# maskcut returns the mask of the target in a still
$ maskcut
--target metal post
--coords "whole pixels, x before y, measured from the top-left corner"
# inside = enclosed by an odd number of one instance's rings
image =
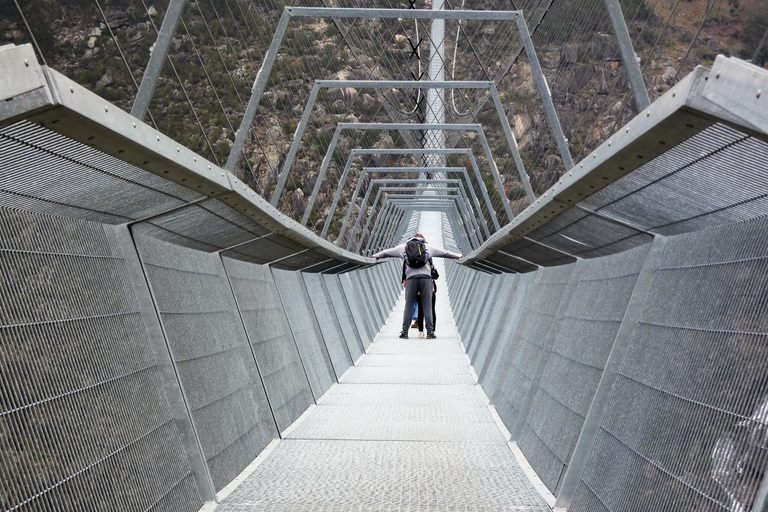
[[[159,32],[153,48],[138,91],[131,110],[130,114],[140,120],[144,119],[150,103],[161,71],[176,29],[187,0],[171,0],[166,11],[161,28]]]
[[[294,137],[277,184],[270,201],[273,206],[277,206],[288,178],[289,173],[301,142],[311,113],[311,109],[319,92],[320,87],[317,81],[312,88],[310,94],[307,104],[295,132]],[[338,128],[333,138],[338,138]],[[302,224],[306,225],[306,221],[303,219]],[[309,208],[306,215],[308,219]]]
[[[174,423],[179,433],[182,447],[189,465],[197,489],[202,500],[208,502],[216,502],[216,492],[199,438],[178,372],[167,337],[161,315],[157,309],[156,302],[151,287],[129,226],[123,225],[104,228],[112,230],[118,242],[120,252],[126,263],[126,273],[135,294],[139,310],[157,366],[158,372]]]
[[[507,140],[508,145],[515,161],[520,179],[523,184],[527,196],[530,203],[535,202],[535,196],[530,183],[530,180],[521,157],[517,143],[508,121],[495,85],[491,86],[491,94]]]
[[[260,101],[265,88],[281,43],[287,29],[290,18],[289,10],[286,8],[283,12],[279,21],[270,46],[255,80],[250,98],[240,125],[237,131],[234,143],[229,154],[225,169],[230,172],[234,171],[239,161],[240,157],[246,138],[257,112]]]
[[[361,209],[350,235],[348,242],[345,248],[348,252],[351,248],[353,240],[359,226],[360,222],[362,218],[365,213],[365,206],[367,203],[373,186],[369,185],[361,205]],[[350,212],[354,205],[351,205],[349,210]],[[362,183],[362,177],[360,181]]]
[[[650,105],[650,101],[636,54],[634,50],[621,8],[619,4],[618,0],[604,0],[617,40],[622,59],[634,97],[636,106],[638,112],[642,111]]]
[[[356,155],[357,150],[353,149],[350,154],[341,177],[332,203],[321,233],[321,239],[326,237],[330,226],[333,220],[334,214],[341,196],[342,188],[346,181],[351,168],[351,166]],[[308,204],[308,210],[310,208]]]
[[[660,264],[666,240],[664,236],[655,236],[636,281],[628,304],[597,388],[586,416],[573,452],[567,465],[567,469],[556,492],[557,498],[555,506],[569,508],[573,500],[577,487],[585,468],[593,445],[599,431],[600,423],[609,404],[615,383],[646,303],[654,280],[655,273]]]
[[[525,48],[544,106],[552,130],[562,159],[566,169],[567,170],[573,167],[573,163],[568,146],[559,121],[551,96],[550,91],[538,59],[535,50],[527,25],[522,15],[517,21],[517,26],[523,40]]]
[[[476,178],[481,189],[492,222],[497,232],[500,228],[496,212],[491,203],[485,182],[483,180],[473,153],[469,150],[468,156],[470,159],[472,166],[475,171]]]
[[[389,220],[387,216],[389,214],[392,207],[392,203],[385,201],[380,213],[377,217],[372,230],[365,247],[363,252],[367,252],[371,244],[371,242],[375,237],[377,235],[383,224],[387,224],[388,220]]]
[[[514,217],[508,197],[501,181],[499,171],[491,155],[490,147],[481,126],[478,125],[477,133],[485,152],[488,157],[488,163],[498,190],[500,194],[502,203],[504,207],[509,221],[511,222]],[[524,174],[524,169],[522,171]]]
[[[361,187],[365,177],[365,175],[361,174],[349,204],[338,236],[336,241],[336,245],[340,246],[342,238],[344,234],[353,209],[356,203],[357,198]]]
[[[392,244],[396,235],[399,226],[403,218],[404,218],[405,212],[400,206],[394,205],[396,209],[396,213],[393,217],[389,228],[386,232],[382,234],[382,238],[378,242],[378,248],[386,247]]]

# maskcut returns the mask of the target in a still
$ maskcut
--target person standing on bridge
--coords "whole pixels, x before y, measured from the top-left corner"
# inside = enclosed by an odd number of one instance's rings
[[[435,257],[458,259],[464,255],[429,245],[421,234],[417,234],[405,243],[372,255],[375,259],[390,258],[402,258],[406,264],[406,286],[405,295],[406,301],[400,338],[408,339],[408,329],[411,323],[411,316],[414,303],[419,292],[422,299],[423,312],[427,330],[427,339],[435,339],[432,309],[432,288],[433,284],[430,267],[427,263],[430,258]]]

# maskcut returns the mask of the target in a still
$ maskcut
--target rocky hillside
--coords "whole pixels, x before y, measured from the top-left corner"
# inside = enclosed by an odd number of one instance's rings
[[[282,3],[235,0],[200,0],[188,2],[170,52],[173,67],[166,64],[146,121],[206,157],[224,165],[264,52],[271,39]],[[261,105],[238,172],[255,190],[270,198],[314,78],[411,79],[425,69],[416,65],[412,51],[415,34],[381,21],[362,26],[335,20],[310,20],[290,27]],[[574,161],[585,155],[636,114],[614,38],[607,23],[595,21],[595,0],[555,0],[546,14],[533,8],[538,0],[526,0],[535,43]],[[129,111],[164,14],[166,2],[139,0],[20,0],[21,8],[47,64]],[[718,52],[750,59],[763,66],[768,60],[768,44],[761,44],[768,27],[768,2],[761,0],[621,0],[652,100],[699,64],[710,64]],[[322,92],[281,202],[283,211],[300,219],[337,122],[411,120],[423,119],[424,105],[409,113],[407,106],[413,103],[404,91],[365,91],[339,89]],[[565,172],[538,97],[530,65],[523,54],[497,84],[536,193],[542,193]],[[460,79],[478,79],[504,72],[505,60],[515,47],[497,24],[472,31],[472,58],[462,58],[446,73]],[[512,161],[504,150],[503,134],[491,104],[474,95],[464,105],[474,114],[462,117],[460,107],[448,113],[453,122],[483,121],[503,177],[505,191],[518,211],[528,205]],[[415,142],[406,134],[366,133],[342,135],[340,147],[404,147]],[[31,39],[11,1],[0,3],[0,43],[24,43]],[[311,224],[321,229],[335,188],[323,186]],[[506,54],[489,63],[482,60],[494,52],[501,41],[507,41]],[[340,174],[345,162],[333,160],[329,168],[330,183]],[[490,1],[466,8],[512,8]],[[452,140],[460,146],[475,144],[473,140]],[[449,56],[454,42],[445,43]]]

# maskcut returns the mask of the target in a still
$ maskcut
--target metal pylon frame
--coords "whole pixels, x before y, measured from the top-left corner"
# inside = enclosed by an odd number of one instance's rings
[[[512,130],[503,108],[497,88],[493,81],[441,81],[437,82],[381,80],[317,80],[314,84],[295,132],[294,137],[270,201],[276,207],[286,185],[295,158],[301,143],[320,89],[349,87],[363,89],[391,89],[396,88],[405,89],[487,89],[491,96],[509,148],[514,160],[520,178],[530,202],[536,200]],[[308,201],[307,209],[301,221],[305,226],[308,221],[315,201],[324,180],[341,132],[337,128],[321,165],[316,183]],[[556,112],[553,107],[554,122],[558,128],[554,130],[561,156],[568,169],[573,165]],[[549,90],[544,82],[540,82],[544,84],[545,95],[549,98]],[[439,126],[439,124],[424,123],[429,126]]]
[[[346,8],[285,7],[266,55],[252,87],[252,93],[239,127],[225,167],[230,172],[234,171],[240,158],[247,135],[253,122],[270,74],[287,29],[291,17],[392,19],[445,20],[477,20],[496,21],[503,20],[514,21],[525,44],[526,53],[531,64],[547,115],[565,165],[567,170],[574,166],[552,101],[550,92],[537,57],[525,20],[520,11],[427,10],[421,9],[380,9]],[[427,82],[427,88],[440,89],[434,85],[441,82]],[[522,161],[515,158],[518,169],[522,168]],[[533,200],[531,191],[529,199]]]
[[[461,198],[464,202],[460,204],[460,208],[465,224],[470,224],[472,229],[468,229],[477,246],[481,245],[482,241],[478,236],[480,229],[476,219],[471,215],[467,206],[469,202],[466,192],[460,179],[380,179],[371,181],[371,187],[379,185],[376,197],[371,207],[371,215],[367,216],[367,219],[361,233],[361,238],[355,250],[359,250],[368,228],[373,212],[378,204],[382,192],[390,190],[415,191],[443,191],[453,189],[458,191]],[[352,240],[357,233],[357,229],[361,219],[365,214],[367,203],[364,199],[355,227],[350,236],[348,247],[351,246]],[[388,185],[393,184],[419,184],[428,186],[407,188],[403,187],[380,187],[384,184]],[[425,201],[434,197],[442,197],[436,196],[418,195],[418,201]],[[444,187],[446,188],[435,187],[434,184],[459,185],[456,187]]]
[[[397,184],[403,185],[408,184],[422,184],[430,186],[402,188],[400,189],[404,191],[433,191],[444,190],[434,186],[436,184],[458,184],[457,188],[461,197],[464,202],[461,204],[462,216],[466,223],[473,224],[468,221],[470,216],[466,206],[468,202],[467,198],[460,180],[402,179],[396,180],[378,179],[380,180],[372,180],[370,186],[365,195],[361,207],[361,211],[356,220],[346,247],[350,249],[354,238],[357,234],[362,220],[365,215],[365,210],[373,188],[378,185]],[[424,203],[437,196],[430,196],[420,195],[416,197]],[[367,230],[370,220],[368,215],[366,224],[363,226],[362,233]],[[474,224],[475,228],[471,230],[475,234],[480,231],[475,220]],[[377,202],[383,187],[380,187],[376,197]],[[374,206],[379,203],[375,202]]]
[[[480,204],[476,194],[470,183],[467,170],[463,167],[364,167],[357,185],[361,185],[363,179],[366,174],[373,173],[385,174],[386,173],[418,173],[420,174],[429,172],[446,173],[452,172],[461,173],[469,191],[473,203],[481,220],[483,230],[486,238],[490,237],[490,232],[480,209]],[[437,183],[436,179],[430,181]],[[393,179],[392,182],[398,181]]]
[[[406,123],[338,123],[336,130],[339,131],[351,129],[366,130],[424,130],[428,129],[435,130],[471,131],[476,133],[482,145],[498,191],[500,191],[501,200],[508,218],[511,221],[514,217],[508,197],[503,193],[504,189],[500,176],[491,152],[490,147],[481,124],[440,124]]]
[[[439,154],[449,155],[451,154],[466,155],[469,159],[485,201],[487,209],[491,217],[495,230],[499,230],[500,226],[496,217],[496,213],[491,203],[485,183],[481,176],[477,162],[471,149],[467,148],[441,149],[411,148],[377,149],[365,149],[357,148],[351,150],[341,177],[337,186],[337,189],[321,233],[321,239],[326,237],[334,214],[350,171],[352,163],[355,157],[359,155],[369,155],[380,154],[384,155]],[[502,196],[504,191],[496,191]],[[479,214],[483,215],[481,209]]]
[[[452,172],[452,168],[448,167],[444,168],[423,168],[405,167],[401,168],[389,167],[371,167],[369,168],[363,168],[360,179],[359,179],[352,196],[350,200],[350,205],[355,204],[364,180],[365,175],[370,172],[385,173],[397,173],[417,172],[421,173],[428,172],[423,169],[429,169],[434,172]],[[348,208],[335,245],[340,245],[342,237],[346,231],[351,215],[352,209]],[[475,190],[469,187],[473,194]],[[465,169],[463,168],[454,168],[457,169]]]

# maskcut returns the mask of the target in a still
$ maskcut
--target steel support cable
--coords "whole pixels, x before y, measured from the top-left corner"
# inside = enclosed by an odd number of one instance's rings
[[[29,25],[25,15],[18,2],[18,0],[13,0],[16,9],[26,30],[41,61],[43,65],[48,66],[45,58]]]
[[[216,156],[209,139],[195,110],[192,102],[173,62],[170,55],[166,55],[166,60],[170,65],[174,75],[179,84],[192,113],[204,138],[214,160],[217,161]],[[146,4],[146,0],[141,0],[147,16],[156,34],[160,34],[150,14]]]
[[[594,35],[590,36],[587,34],[593,34],[600,31],[604,31],[609,23],[604,16],[599,20],[597,15],[601,10],[602,3],[596,2],[591,4],[592,8],[581,13],[582,15],[577,21],[576,26],[584,26],[589,25],[588,20],[595,20],[593,24],[596,30],[586,30],[579,33],[583,35],[579,44],[585,48],[578,60],[581,61],[587,52],[588,46],[588,42],[594,38]],[[571,128],[573,133],[580,133],[581,128],[587,120],[588,116],[586,113],[580,117],[579,123],[575,128]],[[533,167],[538,168],[546,156],[542,151],[533,161]],[[575,157],[578,162],[582,151],[587,147],[587,133],[583,138],[583,142],[579,150],[579,156]],[[558,40],[561,36],[566,37],[565,33],[561,30],[550,38],[550,42]],[[575,83],[576,77],[575,72],[570,81],[563,87],[567,90]],[[590,102],[586,112],[590,112],[594,101],[597,95],[596,90]],[[557,73],[564,68],[560,65]],[[595,121],[599,120],[599,116],[597,116]]]
[[[644,73],[647,65],[653,60],[654,52],[666,30],[669,23],[674,15],[680,0],[676,0],[670,11],[670,13],[658,35],[651,49],[648,53],[646,60],[641,69],[641,73]],[[631,92],[626,94],[622,103],[622,107],[619,113],[612,129],[614,133],[622,116]]]
[[[602,115],[609,103],[608,98],[610,99],[619,82],[620,77],[617,77],[614,81],[599,111],[596,116],[593,124],[588,133],[592,133],[596,127]],[[643,4],[642,0],[637,3],[637,8],[630,22],[634,22],[638,15]],[[591,110],[598,93],[597,88],[594,92],[589,104],[588,110]],[[582,144],[582,147],[576,157],[576,161],[580,160],[586,148],[586,144]],[[577,127],[574,131],[578,131],[586,120],[586,116],[584,116]],[[620,53],[618,49],[614,52],[613,59],[614,61]],[[646,27],[650,16],[650,14],[640,32],[642,32]],[[614,133],[615,125],[611,129],[611,133]],[[620,114],[623,114],[623,102],[621,111],[620,109]],[[621,120],[621,115],[617,119]],[[623,97],[626,98],[625,94]]]
[[[412,115],[419,110],[419,103],[417,102],[413,109],[408,112],[404,112],[393,100],[389,100],[392,104],[393,107],[397,109],[398,113],[408,116]],[[390,56],[387,51],[383,51],[383,55],[389,56],[393,64],[393,69],[397,64],[401,79],[408,79],[403,72],[403,65],[398,65],[396,60]],[[416,48],[419,53],[419,60],[420,58],[420,51],[421,43],[418,39],[418,24],[421,20],[414,20],[414,24],[416,28]],[[388,30],[390,34],[390,39],[395,43],[395,33],[394,35],[385,21],[384,25]],[[398,48],[402,56],[404,50]],[[421,74],[415,79],[420,79]],[[420,69],[420,59],[419,61],[419,71]],[[406,32],[404,28],[403,26],[403,32]],[[394,80],[398,78],[393,76]],[[362,24],[362,21],[358,22]]]
[[[630,91],[621,96],[620,100],[622,104],[621,108],[611,129],[611,133],[615,133],[616,129],[622,118],[626,105],[629,100]],[[648,24],[660,0],[655,0],[653,7],[648,12],[648,16],[634,41],[633,47],[637,47],[637,43],[642,36],[645,30],[648,26]],[[642,1],[638,3],[638,13],[643,5]],[[652,55],[650,55],[646,58],[646,62],[650,61]],[[644,65],[641,71],[645,69]],[[615,84],[619,81],[617,80]]]
[[[109,31],[111,38],[117,49],[123,63],[124,64],[137,92],[140,88],[140,87],[134,76],[129,64],[109,23],[107,18],[100,4],[99,0],[94,0],[95,3],[99,11],[103,21]],[[149,115],[152,125],[156,130],[157,125],[150,111],[146,111]]]
[[[420,80],[422,74],[421,69],[421,45],[419,39],[418,20],[414,20],[415,33],[416,39],[416,53],[418,64],[419,75],[413,79],[415,80]],[[396,107],[398,111],[401,115],[411,116],[418,110],[421,97],[421,89],[417,89],[418,93],[416,103],[413,109],[405,112],[398,107]],[[384,25],[389,30],[390,39],[394,42],[396,42],[395,35],[385,20]],[[398,23],[404,34],[408,33],[402,22],[398,21]],[[389,56],[393,64],[397,64],[397,60],[390,56],[388,52],[384,52],[384,55]],[[412,55],[406,58],[404,58],[406,62],[411,60]],[[405,52],[397,46],[401,55]],[[411,46],[413,45],[409,36],[408,40]],[[402,71],[402,66],[400,66],[400,71]],[[391,1],[389,6],[392,7]],[[407,80],[407,77],[402,78]]]
[[[261,141],[256,137],[253,138],[261,153],[269,171],[277,180],[276,174],[278,172],[270,165],[266,154],[266,151]],[[234,2],[237,4],[243,19],[251,35],[252,41],[256,42],[256,39],[251,28],[246,15],[240,6],[240,2]],[[254,176],[256,175],[247,156],[243,152],[243,156],[249,169]],[[252,45],[244,45],[247,49],[249,57],[251,56]],[[261,46],[268,45],[270,42],[263,39],[259,42]],[[269,131],[267,134],[274,144],[274,139]],[[256,68],[256,61],[251,57],[251,61]],[[266,190],[260,190],[261,196],[265,195]],[[258,111],[258,115],[263,119],[264,114]],[[247,12],[252,15],[251,9],[247,9]],[[252,133],[252,128],[249,126],[249,133]],[[266,98],[266,100],[271,102],[270,98]],[[233,126],[232,129],[232,133],[235,133]]]
[[[201,7],[201,3],[199,0],[194,2],[209,35],[221,63],[226,73],[228,79],[244,112],[245,109],[245,104],[242,99],[229,69],[218,45],[215,37],[212,32]],[[209,0],[212,9],[218,21],[228,45],[229,45],[229,37],[224,28],[224,25],[215,8],[212,0]],[[236,54],[235,57],[237,61]]]
[[[180,22],[185,32],[190,39],[190,42],[197,57],[200,63],[200,65],[203,71],[220,108],[225,117],[227,124],[234,133],[234,129],[230,119],[214,85],[203,60],[197,48],[185,22],[184,23],[183,17]],[[215,155],[214,154],[214,159],[216,159],[216,164],[220,165]]]
[[[455,80],[455,71],[460,33],[463,34],[470,48],[471,53],[479,63],[485,79],[489,81],[494,81],[488,74],[478,54],[473,45],[471,40],[462,28],[462,20],[457,20],[457,28],[454,43],[454,47],[451,76],[451,80]],[[471,113],[471,109],[464,113],[463,114],[459,112],[455,104],[455,90],[451,88],[451,99],[453,108],[455,112],[460,118]],[[495,59],[494,54],[489,55],[486,60],[492,61]],[[462,1],[460,10],[464,10],[465,0]],[[448,0],[446,0],[446,4],[452,9]],[[469,79],[473,77],[466,77]],[[501,51],[499,48],[497,51]]]
[[[756,60],[761,51],[762,50],[767,38],[768,38],[768,29],[766,29],[766,31],[763,36],[754,53],[751,60],[752,63],[755,63]]]
[[[351,147],[358,147],[361,145],[358,141],[360,137],[365,137],[365,131],[361,130],[354,130],[350,136],[354,138],[355,142]],[[375,115],[377,115],[384,108],[382,103],[380,103],[377,108]],[[327,219],[327,213],[324,222],[333,222],[333,219]],[[335,181],[338,186],[339,180],[337,179],[333,179],[328,182],[330,183]],[[314,228],[317,229],[317,221],[313,225]],[[321,204],[316,204],[318,209],[323,205]],[[340,217],[342,212],[339,212]],[[358,131],[360,133],[354,133]],[[341,220],[341,218],[338,219]]]
[[[183,17],[178,21],[180,21],[185,32],[188,37],[202,69],[220,108],[226,120],[231,132],[234,133],[235,130],[218,93],[209,74],[204,61],[198,50],[197,46],[194,41],[194,39],[190,33]],[[257,178],[252,168],[246,157],[246,164],[253,177]],[[214,158],[218,166],[219,164],[218,160],[214,153]]]
[[[676,83],[681,70],[698,38],[698,37],[706,22],[709,15],[717,0],[710,0],[711,3],[708,2],[707,10],[705,12],[702,20],[693,38],[691,43],[685,53],[672,80],[673,83]]]
[[[513,52],[513,56],[509,58],[505,64],[493,79],[499,85],[503,79],[507,77],[509,72],[514,65],[524,49],[524,46],[521,40],[518,48]],[[541,25],[549,11],[554,0],[544,0],[545,3],[548,2],[546,8],[541,16],[536,21],[535,25],[530,28],[530,34],[532,39]],[[517,9],[524,13],[527,12],[527,6],[525,5]]]

